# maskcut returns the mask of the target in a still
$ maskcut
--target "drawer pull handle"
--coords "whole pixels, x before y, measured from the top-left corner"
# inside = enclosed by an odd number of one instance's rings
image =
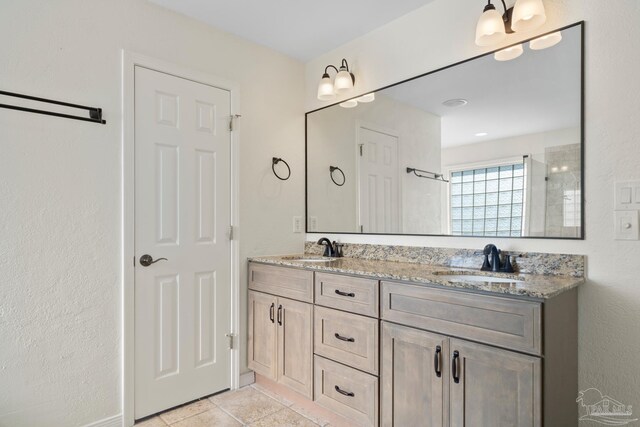
[[[350,297],[352,298],[356,296],[355,295],[354,293],[349,293],[343,292],[339,290],[338,291],[336,288],[335,293],[341,296]]]
[[[275,303],[272,303],[270,307],[270,320],[273,324],[274,322],[274,315]]]
[[[335,388],[336,391],[341,394],[345,396],[352,397],[353,397],[356,395],[352,392],[350,392],[342,390],[336,385]]]
[[[342,336],[337,333],[335,333],[335,338],[337,338],[339,340],[349,342],[355,342],[355,340],[354,338],[350,338],[344,337]]]
[[[282,326],[282,305],[280,305],[278,306],[277,321],[280,326]]]
[[[440,378],[442,373],[441,370],[441,346],[437,345],[435,350],[434,359],[434,367],[435,373],[438,378]]]
[[[459,369],[458,365],[459,361],[459,353],[457,350],[453,352],[452,367],[452,375],[453,379],[456,384],[460,382]]]

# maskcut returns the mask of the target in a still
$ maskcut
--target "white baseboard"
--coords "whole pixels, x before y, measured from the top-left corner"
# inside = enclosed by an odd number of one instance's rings
[[[240,387],[242,387],[255,383],[255,372],[251,371],[240,375],[239,386]]]
[[[122,416],[123,415],[120,414],[110,417],[85,425],[84,427],[123,427],[123,421]]]

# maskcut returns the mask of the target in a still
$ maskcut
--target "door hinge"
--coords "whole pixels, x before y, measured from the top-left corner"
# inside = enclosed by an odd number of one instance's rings
[[[363,225],[360,225],[360,233],[363,233],[364,232],[364,228]]]
[[[359,153],[362,158],[363,155],[363,148],[364,144],[360,144],[359,147]]]
[[[229,127],[229,131],[233,131],[235,130],[234,121],[237,119],[242,117],[241,115],[237,114],[230,116]]]
[[[234,237],[234,228],[231,224],[229,227],[229,231],[228,236],[229,234],[229,240],[232,241]]]
[[[230,333],[225,334],[225,335],[228,339],[229,343],[228,344],[228,349],[230,349],[230,350],[234,348],[233,345],[234,334]]]

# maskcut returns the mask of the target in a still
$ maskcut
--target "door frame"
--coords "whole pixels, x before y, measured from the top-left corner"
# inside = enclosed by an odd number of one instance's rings
[[[133,260],[135,253],[134,240],[135,222],[135,195],[134,186],[135,158],[135,120],[134,116],[135,86],[135,67],[138,66],[229,91],[231,103],[230,107],[231,115],[235,116],[239,110],[239,88],[236,83],[216,76],[122,49],[122,133],[121,137],[122,161],[121,189],[122,195],[122,256],[121,261],[122,293],[122,417],[124,426],[132,426],[134,422],[134,402],[135,336],[134,321],[135,316],[134,291],[135,278]],[[233,340],[230,362],[230,379],[231,389],[237,389],[240,384],[240,375],[239,328],[240,322],[239,287],[239,240],[236,232],[231,242],[231,316],[230,323]],[[240,132],[236,129],[232,130],[230,144],[230,193],[231,225],[235,231],[239,228],[239,150]]]

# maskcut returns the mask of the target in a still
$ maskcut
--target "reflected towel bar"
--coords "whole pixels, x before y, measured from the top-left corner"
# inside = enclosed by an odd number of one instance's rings
[[[449,180],[445,180],[442,174],[438,174],[433,172],[412,168],[407,167],[405,171],[409,174],[412,173],[416,176],[420,178],[422,178],[434,180],[447,183],[449,182]],[[418,174],[420,173],[429,174],[434,176],[427,176]]]

